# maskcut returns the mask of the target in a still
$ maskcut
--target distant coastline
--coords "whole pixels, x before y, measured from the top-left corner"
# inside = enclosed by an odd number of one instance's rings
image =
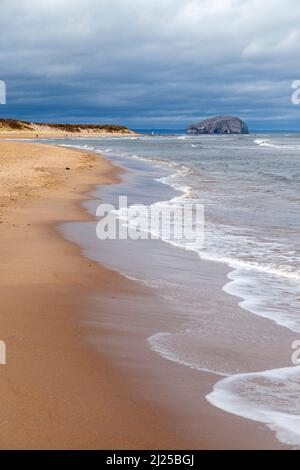
[[[93,136],[101,136],[112,135],[116,136],[133,135],[136,133],[124,126],[111,124],[79,124],[59,123],[37,122],[24,121],[11,119],[0,119],[0,137],[18,138],[27,137],[59,138]]]
[[[151,128],[143,129],[133,128],[133,131],[138,134],[144,134],[165,135],[181,135],[186,134],[186,130],[185,128],[175,129],[163,129]],[[255,134],[298,134],[300,133],[300,129],[298,130],[291,130],[289,129],[285,130],[277,129],[279,130],[258,129],[260,130],[254,129],[249,129],[250,133],[255,136]]]

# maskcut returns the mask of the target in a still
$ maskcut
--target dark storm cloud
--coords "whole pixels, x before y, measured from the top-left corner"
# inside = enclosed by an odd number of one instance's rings
[[[237,114],[247,119],[251,127],[296,127],[300,108],[291,104],[291,82],[300,78],[298,67],[300,36],[299,28],[300,5],[298,0],[206,0],[65,0],[1,0],[0,28],[1,32],[1,79],[7,82],[7,105],[0,108],[1,115],[39,120],[119,122],[134,127],[157,127],[180,128],[200,118],[217,113]]]

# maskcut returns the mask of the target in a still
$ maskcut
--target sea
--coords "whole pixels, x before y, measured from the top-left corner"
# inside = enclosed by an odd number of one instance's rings
[[[169,331],[158,331],[148,339],[149,348],[168,360],[201,371],[212,372],[219,379],[206,398],[213,405],[227,412],[262,423],[275,432],[278,440],[300,449],[300,364],[290,361],[268,369],[242,361],[236,357],[231,359],[222,351],[217,355],[201,347],[209,337],[232,334],[231,341],[252,342],[258,349],[263,339],[258,329],[241,331],[236,322],[228,320],[220,305],[216,306],[212,297],[206,313],[201,306],[201,280],[199,275],[201,262],[216,263],[226,268],[228,273],[222,289],[243,311],[247,322],[254,325],[258,317],[264,318],[272,331],[273,341],[281,347],[281,332],[288,331],[295,340],[300,339],[300,133],[253,133],[249,135],[208,135],[190,136],[181,131],[168,132],[148,130],[148,135],[89,139],[64,140],[64,145],[99,152],[125,170],[117,191],[115,185],[100,186],[92,195],[96,199],[85,203],[87,210],[94,214],[100,199],[111,204],[117,204],[116,194],[128,195],[129,204],[164,205],[195,203],[203,203],[205,214],[205,242],[199,244],[161,238],[158,242],[124,240],[117,245],[114,241],[106,241],[105,250],[99,250],[94,241],[87,242],[84,251],[86,255],[122,272],[126,276],[160,291],[176,308],[178,324]],[[84,233],[87,241],[87,231],[95,230],[87,223],[65,225],[62,229],[68,238],[77,241],[75,233]],[[262,335],[268,336],[268,328]]]

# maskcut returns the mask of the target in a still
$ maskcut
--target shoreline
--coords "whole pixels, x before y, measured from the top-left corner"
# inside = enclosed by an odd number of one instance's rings
[[[206,401],[205,395],[211,392],[214,385],[222,378],[218,375],[190,368],[170,361],[150,347],[149,338],[159,331],[167,331],[174,327],[170,309],[173,305],[160,303],[154,288],[147,287],[149,294],[147,302],[137,294],[134,304],[128,303],[128,298],[114,300],[118,307],[122,306],[123,310],[118,310],[112,305],[107,306],[113,318],[108,317],[100,318],[95,316],[90,320],[93,327],[99,329],[99,336],[94,335],[94,346],[98,348],[101,355],[106,355],[123,370],[125,368],[130,376],[134,378],[134,392],[139,390],[143,399],[156,400],[158,394],[164,408],[169,410],[175,420],[181,415],[181,427],[186,435],[192,434],[192,446],[206,449],[225,448],[262,448],[284,448],[285,446],[278,442],[272,432],[259,423],[248,420],[221,411],[215,412],[215,408]],[[94,232],[93,228],[82,229],[83,224],[70,225],[70,231],[62,231],[65,237],[83,247],[86,256],[118,272],[126,273],[125,265],[132,262],[130,253],[135,249],[136,255],[141,256],[138,246],[130,246],[128,255],[118,248],[121,242],[114,242],[112,252],[106,242],[103,246],[107,253],[103,259],[101,242],[94,245],[92,240],[84,240],[88,231]],[[209,310],[208,296],[212,298],[215,303],[219,303],[219,298],[239,315],[244,313],[238,306],[238,300],[222,291],[223,285],[228,283],[227,274],[232,270],[224,265],[197,259],[196,264],[207,285],[203,292],[203,305]],[[122,180],[117,187],[104,189],[100,186],[92,195],[96,201],[100,199],[112,203],[111,197],[117,198],[117,194],[131,194],[128,185],[138,186],[139,176],[131,178],[135,172],[125,166]],[[232,427],[236,428],[234,432],[234,438],[226,436],[226,430]],[[122,270],[117,258],[125,256]],[[174,258],[182,251],[172,247]],[[82,234],[74,238],[69,235],[71,231]],[[183,377],[192,390],[182,386]],[[103,331],[110,337],[109,345],[103,335]],[[145,382],[152,385],[154,393],[145,386]],[[167,376],[167,391],[162,388]],[[262,325],[269,327],[267,320],[262,320]],[[209,422],[202,426],[204,415]],[[129,280],[136,275],[129,271]],[[217,347],[213,341],[210,346],[213,350]],[[161,241],[160,243],[165,249],[168,245]],[[187,403],[189,395],[192,406]],[[145,373],[146,363],[152,364],[147,368]],[[122,361],[123,356],[130,360]],[[218,282],[210,282],[216,278]],[[95,256],[91,253],[96,249]],[[148,244],[144,249],[149,250]],[[242,353],[243,360],[247,359]],[[129,309],[130,313],[125,312]]]
[[[213,449],[218,448],[256,448],[259,440],[261,448],[283,448],[264,426],[223,412],[211,406],[204,397],[218,380],[217,376],[192,370],[166,360],[150,349],[145,339],[145,329],[152,320],[149,315],[153,306],[158,306],[153,292],[83,256],[80,247],[64,239],[56,227],[61,222],[78,220],[88,221],[93,219],[81,205],[82,201],[90,199],[87,193],[100,183],[111,184],[120,182],[120,173],[111,163],[96,154],[46,145],[0,142],[1,150],[5,147],[13,154],[25,152],[36,158],[41,153],[56,161],[54,168],[37,166],[37,172],[51,173],[49,182],[42,179],[44,187],[41,194],[30,193],[28,189],[13,201],[4,214],[1,230],[3,312],[1,316],[1,338],[7,342],[8,364],[1,369],[0,397],[5,405],[1,411],[0,447],[8,449],[39,449],[62,448],[77,449],[100,448],[144,449],[189,448]],[[113,359],[105,350],[95,351],[85,339],[93,335],[105,343],[112,340],[118,346]],[[136,342],[128,358],[136,359],[133,370],[128,359],[124,362],[122,354],[131,347],[133,333]],[[132,332],[127,322],[129,305],[131,321],[140,321],[139,328]],[[87,321],[86,313],[98,316],[99,324]],[[231,447],[232,437],[227,435],[228,428],[233,430],[235,445]],[[71,171],[66,173],[65,165],[70,165]],[[157,321],[162,313],[158,310]]]
[[[144,134],[139,134],[132,131],[128,132],[76,132],[68,133],[61,131],[22,131],[16,131],[18,132],[10,131],[6,132],[4,131],[0,131],[0,139],[14,140],[17,139],[25,139],[36,140],[38,144],[38,139],[60,139],[91,138],[128,137],[142,136]]]

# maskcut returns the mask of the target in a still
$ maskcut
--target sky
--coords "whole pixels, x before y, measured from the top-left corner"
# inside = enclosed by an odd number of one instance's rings
[[[300,130],[300,107],[291,102],[292,82],[300,79],[300,0],[54,0],[0,0],[0,61],[0,79],[7,83],[7,105],[0,105],[0,116],[34,121],[111,123],[122,124],[135,129],[163,128],[168,129],[181,129],[204,118],[220,114],[231,114],[245,119],[251,129],[273,129]]]

